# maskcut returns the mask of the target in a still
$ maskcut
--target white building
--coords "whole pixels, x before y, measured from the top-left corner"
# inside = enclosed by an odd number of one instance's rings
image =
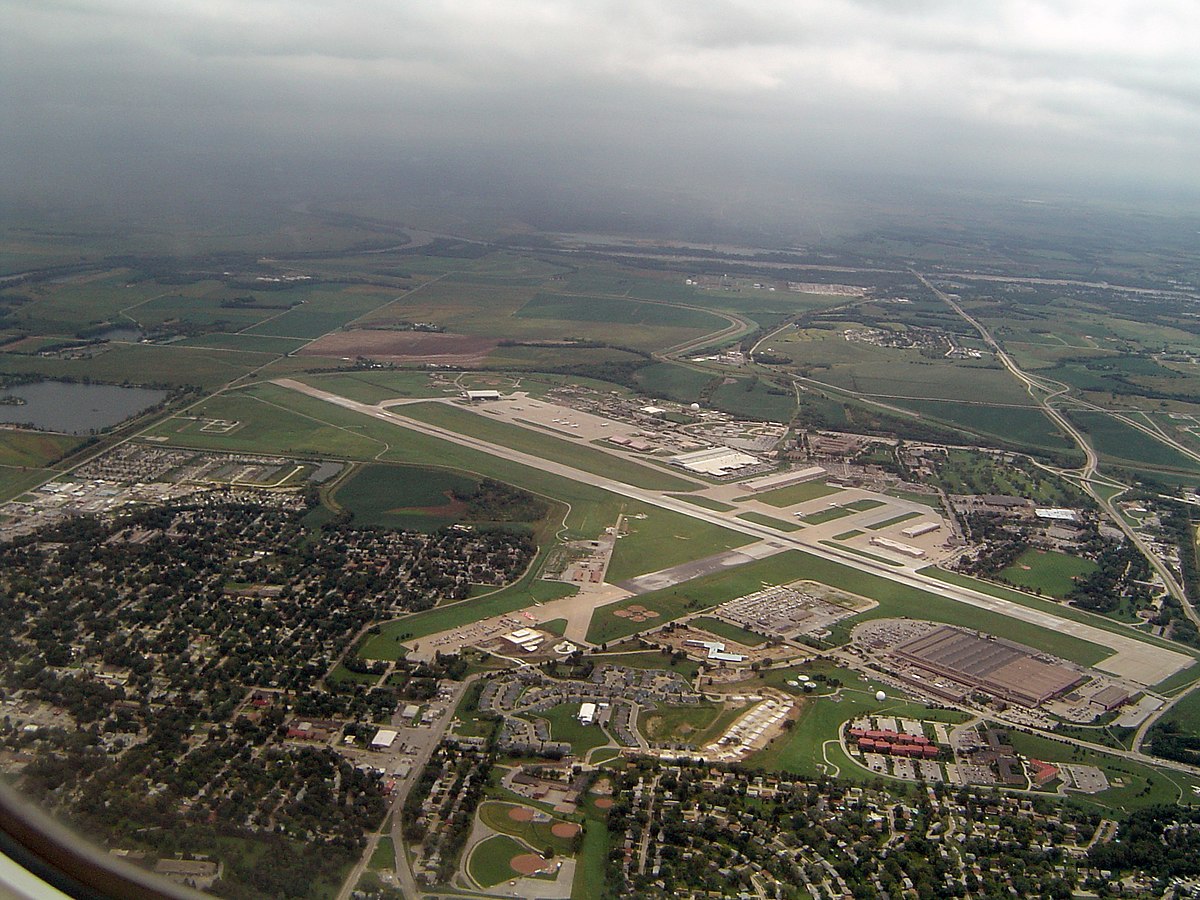
[[[396,730],[380,728],[372,739],[369,746],[373,750],[385,750],[391,748],[398,736],[398,732]]]
[[[585,702],[581,704],[578,714],[578,720],[581,725],[586,726],[594,724],[596,719],[597,707],[596,703],[592,702]]]
[[[495,390],[469,390],[465,392],[465,398],[470,402],[492,401],[501,399],[501,394]]]
[[[716,446],[671,457],[671,463],[695,473],[717,477],[723,477],[744,468],[761,464],[759,459],[743,452],[724,446]]]

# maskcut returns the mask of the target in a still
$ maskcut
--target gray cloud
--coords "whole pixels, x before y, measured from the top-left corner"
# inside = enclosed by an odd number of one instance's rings
[[[414,154],[499,155],[530,161],[530,171],[578,170],[600,181],[620,177],[733,191],[826,172],[859,172],[882,177],[959,177],[1047,185],[1063,178],[1195,188],[1200,181],[1193,148],[1200,145],[1200,6],[1189,0],[1096,3],[1085,0],[1009,0],[980,4],[933,0],[731,0],[592,2],[450,0],[443,2],[288,0],[0,0],[0,103],[8,177],[60,164],[74,153],[117,166],[114,149],[132,145],[233,154],[352,154],[381,158]]]

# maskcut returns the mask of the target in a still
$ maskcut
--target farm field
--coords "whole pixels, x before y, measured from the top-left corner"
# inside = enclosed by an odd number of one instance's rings
[[[671,363],[656,363],[638,370],[634,377],[641,390],[652,397],[662,396],[684,403],[691,403],[698,400],[703,390],[714,378],[714,374]]]
[[[35,468],[22,468],[0,467],[0,501],[8,500],[18,496],[52,477],[55,473],[51,470]]]
[[[1063,600],[1073,588],[1077,577],[1086,576],[1097,569],[1096,564],[1089,560],[1056,551],[1047,551],[1030,548],[1023,552],[1014,562],[999,573],[1002,578],[1020,587],[1037,592],[1041,592]]]
[[[712,393],[711,404],[718,409],[743,417],[765,421],[788,423],[795,414],[797,406],[795,393],[790,389],[781,388],[764,379],[737,379],[730,383],[723,384]]]
[[[235,333],[212,332],[178,342],[178,346],[202,349],[215,349],[264,353],[286,354],[298,349],[306,343],[303,339],[272,337]]]
[[[35,374],[55,378],[87,379],[118,384],[126,382],[134,372],[140,385],[194,385],[204,388],[220,387],[275,359],[276,353],[233,352],[171,345],[131,344],[115,346],[90,358],[69,359],[33,357],[0,352],[0,371],[16,374]]]
[[[38,431],[26,431],[11,429],[0,429],[0,467],[23,468],[35,468],[43,466],[58,459],[83,443],[83,437]]]
[[[1070,411],[1070,418],[1089,435],[1097,452],[1124,465],[1145,469],[1163,468],[1190,473],[1200,473],[1200,463],[1195,462],[1178,451],[1125,424],[1103,413],[1079,411]]]
[[[394,289],[388,289],[365,286],[349,286],[339,290],[329,285],[318,285],[303,291],[303,303],[247,329],[247,334],[313,339],[339,328],[369,313],[394,299],[398,292]],[[300,292],[290,291],[285,294],[291,298]]]
[[[538,293],[515,313],[519,318],[535,318],[593,322],[624,325],[663,326],[697,329],[703,332],[717,331],[725,327],[725,320],[702,311],[669,305],[659,302],[645,302],[613,296],[588,296]]]
[[[353,513],[355,525],[421,530],[431,530],[466,520],[466,503],[455,499],[454,493],[468,495],[478,487],[478,481],[451,471],[418,467],[378,465],[363,467],[338,485],[331,498],[336,505]]]
[[[419,421],[544,458],[552,459],[579,469],[643,488],[686,491],[695,485],[678,477],[585,445],[578,444],[537,431],[497,421],[489,417],[443,404],[421,403],[396,407],[393,412]]]

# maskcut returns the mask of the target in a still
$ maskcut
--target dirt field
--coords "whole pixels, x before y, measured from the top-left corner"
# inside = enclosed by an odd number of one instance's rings
[[[550,869],[553,864],[534,854],[522,854],[512,858],[510,865],[513,870],[522,875],[530,875],[538,872],[544,869]]]
[[[519,806],[508,809],[508,817],[514,821],[521,822],[528,822],[533,820],[535,811],[527,807]]]
[[[575,823],[557,823],[552,826],[551,830],[553,835],[560,838],[573,838],[580,830],[580,826]]]
[[[449,365],[478,365],[498,344],[497,340],[485,337],[437,333],[357,329],[348,331],[339,331],[328,334],[298,351],[303,355],[352,358],[362,356],[388,361],[430,363]]]

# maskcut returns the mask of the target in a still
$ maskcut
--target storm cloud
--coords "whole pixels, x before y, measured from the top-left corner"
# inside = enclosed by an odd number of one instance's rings
[[[778,185],[819,181],[826,175],[1027,185],[1033,190],[1064,182],[1194,190],[1200,182],[1195,150],[1200,141],[1200,6],[1192,2],[1059,2],[1016,0],[979,4],[934,0],[724,0],[555,3],[532,0],[433,2],[290,0],[11,0],[1,3],[0,86],[5,179],[48,178],[76,167],[116,171],[143,152],[263,159],[309,154],[326,158],[501,160],[530,177],[571,174],[598,186],[623,181],[708,192],[715,202],[744,190],[766,196]]]

